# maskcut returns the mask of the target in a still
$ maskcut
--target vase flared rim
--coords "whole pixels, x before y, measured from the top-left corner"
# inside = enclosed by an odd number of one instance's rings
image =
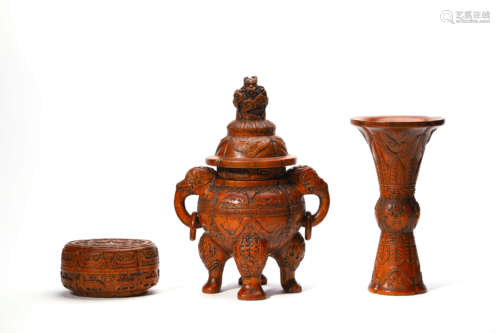
[[[367,127],[420,127],[439,126],[444,124],[445,119],[441,117],[417,116],[363,116],[359,117],[355,117],[351,118],[351,124],[358,126]]]

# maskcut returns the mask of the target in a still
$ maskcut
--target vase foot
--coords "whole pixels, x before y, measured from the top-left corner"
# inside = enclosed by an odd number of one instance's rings
[[[371,285],[368,288],[369,291],[373,293],[381,295],[396,296],[408,296],[426,293],[427,291],[425,285],[417,286],[413,289],[405,290],[393,290],[375,287]]]
[[[412,295],[426,293],[426,288],[423,282],[413,232],[403,233],[396,233],[382,232],[371,282],[369,286],[369,291],[379,294],[386,295]]]

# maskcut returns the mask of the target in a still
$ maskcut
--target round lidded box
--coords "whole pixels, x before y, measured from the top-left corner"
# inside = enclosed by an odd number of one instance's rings
[[[61,261],[61,279],[64,286],[78,295],[93,297],[117,297],[138,295],[143,293],[157,283],[159,278],[159,261],[158,250],[154,243],[148,240],[128,239],[92,239],[72,241],[66,244],[62,252]]]

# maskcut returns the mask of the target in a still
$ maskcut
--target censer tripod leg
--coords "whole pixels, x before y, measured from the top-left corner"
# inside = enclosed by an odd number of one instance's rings
[[[280,268],[281,280],[281,285],[286,293],[297,293],[302,291],[302,289],[295,279],[295,272],[303,258],[305,253],[305,243],[304,239],[300,233],[296,233],[292,239],[282,248],[276,253],[272,255],[276,260]]]
[[[203,287],[202,292],[211,294],[219,292],[221,288],[223,271],[225,263],[230,257],[218,244],[214,242],[212,238],[205,232],[200,239],[199,244],[199,253],[202,260],[209,272],[209,276],[207,281]]]
[[[261,286],[262,272],[265,266],[268,256],[267,245],[266,241],[258,237],[257,233],[244,233],[234,245],[233,250],[234,258],[242,278],[242,286],[238,293],[238,298],[241,300],[261,300],[266,298],[265,294]]]

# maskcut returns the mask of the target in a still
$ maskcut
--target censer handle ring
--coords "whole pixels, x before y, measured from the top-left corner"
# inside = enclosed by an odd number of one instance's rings
[[[200,228],[199,223],[198,216],[197,212],[193,212],[191,216],[190,235],[190,240],[192,241],[196,240],[196,230],[199,226]]]
[[[312,227],[312,219],[313,221],[312,215],[308,210],[305,214],[305,221],[304,225],[305,231],[305,238],[306,240],[310,240],[311,239]]]

